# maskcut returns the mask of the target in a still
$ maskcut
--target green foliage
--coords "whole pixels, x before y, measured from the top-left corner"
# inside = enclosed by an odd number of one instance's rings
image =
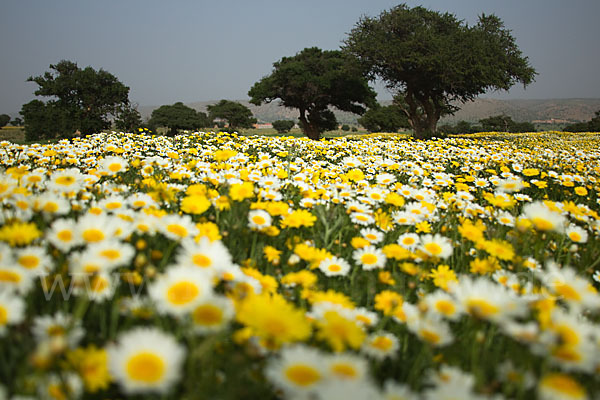
[[[36,129],[36,132],[30,132],[28,136],[39,136],[40,131],[53,132],[60,137],[68,137],[78,130],[85,134],[97,132],[110,127],[110,117],[117,117],[122,108],[128,105],[129,88],[121,83],[115,76],[101,69],[97,71],[90,67],[80,69],[75,62],[63,60],[55,65],[50,65],[51,70],[38,77],[30,77],[27,81],[36,83],[39,87],[33,94],[50,98],[44,109],[37,103],[24,108],[21,112],[25,120],[26,129]],[[45,112],[49,118],[45,126],[40,126],[41,120],[26,121],[31,118],[39,118],[40,114]],[[52,120],[65,118],[69,120],[57,126],[50,125]],[[49,112],[58,112],[59,116],[53,117]]]
[[[348,131],[350,130],[350,126],[346,124],[342,125],[341,129],[344,131]]]
[[[396,105],[391,105],[383,107],[379,105],[370,109],[360,118],[358,119],[358,123],[371,132],[396,132],[401,128],[405,128],[409,127],[408,119],[405,113]]]
[[[586,122],[577,123],[566,126],[563,130],[569,132],[600,132],[600,110],[595,112],[595,115],[590,121]]]
[[[55,102],[49,102],[45,103],[36,99],[22,106],[21,114],[24,118],[25,138],[28,141],[35,141],[45,139],[50,139],[73,134],[77,129],[74,121],[66,110]]]
[[[215,104],[207,106],[207,110],[211,119],[219,118],[227,121],[230,129],[233,130],[240,128],[251,128],[257,121],[249,108],[237,102],[226,100],[222,100]]]
[[[366,111],[365,107],[374,104],[376,94],[368,85],[353,57],[346,55],[339,51],[324,51],[316,47],[306,48],[292,57],[285,57],[274,63],[272,73],[254,84],[248,93],[251,98],[250,102],[257,105],[271,102],[276,99],[280,99],[282,106],[298,109],[300,125],[305,135],[312,139],[319,139],[324,131],[335,129],[337,125],[336,117],[328,107],[332,106],[340,110],[347,111],[361,115]]]
[[[509,30],[505,29],[502,21],[496,15],[481,15],[477,24],[469,26],[452,14],[433,11],[422,7],[409,8],[404,3],[374,18],[362,17],[349,34],[343,49],[347,53],[357,57],[370,78],[380,77],[388,88],[396,92],[395,103],[404,109],[417,138],[425,138],[432,135],[441,116],[454,113],[457,109],[455,102],[467,102],[489,90],[507,89],[519,82],[525,86],[533,81],[536,73],[518,48]]]
[[[212,124],[206,114],[202,112],[198,112],[192,108],[185,105],[181,102],[178,102],[172,105],[164,105],[154,110],[148,123],[148,124],[154,132],[158,126],[167,127],[169,131],[168,134],[171,136],[177,135],[178,130],[196,130],[200,128],[211,126]]]
[[[12,126],[21,126],[23,125],[23,121],[20,117],[16,117],[10,122]]]
[[[446,124],[438,126],[438,132],[445,134],[470,134],[483,131],[482,130],[481,126],[473,125],[469,121],[460,120],[456,125]]]
[[[6,114],[0,114],[0,128],[3,127],[8,124],[10,120],[10,116]]]
[[[137,105],[128,104],[123,106],[119,114],[119,117],[115,120],[115,124],[116,128],[122,130],[126,132],[133,132],[136,128],[140,128],[143,124],[141,116],[137,109]]]
[[[296,122],[289,120],[277,120],[272,123],[273,128],[277,130],[278,133],[286,133],[290,131],[294,126]]]
[[[508,132],[512,133],[523,132],[536,132],[535,126],[529,122],[517,122],[513,121],[511,117],[504,115],[496,115],[483,119],[479,120],[481,127],[482,131],[491,132]]]

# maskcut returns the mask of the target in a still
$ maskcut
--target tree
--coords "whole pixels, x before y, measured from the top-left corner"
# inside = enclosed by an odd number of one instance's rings
[[[483,131],[492,132],[508,132],[512,133],[523,132],[535,132],[535,126],[530,122],[517,122],[513,121],[511,117],[504,115],[496,115],[483,119],[479,120],[479,122]]]
[[[595,116],[588,122],[582,122],[568,125],[562,130],[569,132],[600,132],[600,110],[595,112]]]
[[[195,130],[203,127],[207,127],[212,124],[206,114],[202,112],[198,112],[192,108],[185,105],[181,102],[178,102],[172,105],[164,105],[154,110],[148,123],[149,126],[154,127],[160,126],[168,128],[168,134],[173,137],[180,130]]]
[[[71,134],[75,132],[76,128],[75,123],[66,110],[58,105],[57,102],[51,102],[45,103],[40,100],[36,99],[28,103],[23,105],[20,113],[24,118],[25,138],[29,141],[35,141],[43,139],[49,139],[63,136],[67,133]]]
[[[277,120],[272,123],[273,128],[277,130],[277,132],[281,134],[289,132],[294,126],[296,122],[289,120]]]
[[[408,120],[405,114],[401,111],[399,107],[393,105],[385,106],[381,106],[377,104],[376,106],[369,109],[362,117],[358,119],[358,123],[371,132],[396,132],[401,128],[405,128],[409,127]]]
[[[116,128],[127,132],[133,132],[137,128],[141,127],[143,123],[141,116],[137,108],[138,105],[127,104],[122,107],[118,117],[115,121]]]
[[[0,128],[1,128],[8,124],[10,120],[11,119],[9,115],[5,114],[0,114]]]
[[[306,48],[292,57],[285,57],[274,63],[272,73],[254,84],[248,93],[251,98],[250,102],[257,105],[270,102],[276,99],[280,99],[283,106],[298,109],[300,125],[305,135],[316,140],[320,138],[322,132],[337,128],[337,122],[333,113],[328,107],[333,106],[340,110],[347,111],[361,115],[366,111],[366,106],[374,104],[376,94],[369,86],[354,58],[337,51],[324,51],[316,47]]]
[[[46,103],[48,110],[57,111],[70,120],[63,126],[62,130],[57,132],[59,136],[71,135],[76,129],[85,134],[97,132],[110,127],[110,117],[116,117],[124,106],[128,105],[129,88],[121,83],[115,76],[102,69],[97,71],[90,67],[80,69],[75,62],[63,60],[55,65],[50,65],[51,72],[46,72],[40,76],[27,78],[27,81],[34,82],[40,87],[33,94],[52,98]],[[26,129],[28,125],[27,120],[28,116],[27,111],[33,109],[40,111],[39,104],[24,109],[25,113],[21,112],[24,117]],[[55,130],[52,126],[46,129]]]
[[[237,102],[226,100],[220,100],[217,104],[209,105],[207,106],[207,110],[211,119],[219,118],[227,121],[230,129],[234,130],[238,128],[251,128],[257,121],[249,108]]]
[[[438,122],[441,116],[454,113],[458,108],[455,104],[470,101],[489,90],[507,90],[519,81],[525,86],[533,81],[536,73],[518,48],[509,30],[505,29],[502,21],[496,15],[481,15],[477,24],[470,26],[449,13],[440,13],[421,7],[410,8],[404,3],[374,18],[362,17],[344,41],[343,51],[358,58],[372,80],[379,77],[394,94],[395,103],[406,113],[416,138],[425,138],[434,134]]]
[[[438,127],[438,132],[445,134],[470,134],[483,131],[481,127],[477,125],[473,125],[469,122],[464,120],[460,120],[456,125],[445,124]]]
[[[16,117],[10,122],[12,126],[22,126],[23,122],[23,121],[20,117]]]

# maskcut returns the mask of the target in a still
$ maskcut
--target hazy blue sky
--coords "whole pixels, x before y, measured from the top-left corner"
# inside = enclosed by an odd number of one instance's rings
[[[273,62],[284,56],[291,56],[306,47],[317,46],[323,49],[337,49],[361,15],[373,16],[400,3],[387,0],[160,0],[2,0],[0,19],[0,51],[2,55],[0,79],[0,114],[20,111],[21,105],[33,99],[36,85],[25,80],[30,76],[43,74],[50,65],[64,59],[77,62],[80,67],[90,66],[109,71],[130,88],[130,99],[142,105],[155,105],[223,99],[246,99],[249,88],[262,77],[270,73]],[[600,0],[424,0],[406,2],[411,6],[421,5],[439,11],[448,11],[473,24],[480,13],[493,13],[499,16],[512,31],[521,49],[539,73],[535,83],[524,90],[519,86],[507,93],[489,93],[490,98],[551,98],[600,97],[600,49],[597,42],[600,37]]]

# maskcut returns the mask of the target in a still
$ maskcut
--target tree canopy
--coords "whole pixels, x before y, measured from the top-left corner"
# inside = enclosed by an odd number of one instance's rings
[[[371,79],[380,78],[395,95],[394,101],[407,115],[417,138],[424,138],[434,134],[438,122],[441,116],[455,112],[458,108],[455,104],[468,101],[490,90],[507,90],[516,83],[521,83],[525,86],[533,82],[536,72],[522,54],[509,30],[505,28],[503,22],[496,15],[481,15],[477,23],[471,26],[456,18],[453,14],[436,12],[422,7],[409,8],[404,3],[374,17],[362,17],[349,34],[343,46],[345,52],[357,57]]]
[[[569,132],[600,132],[600,110],[595,112],[595,116],[588,122],[582,122],[568,125],[562,130]]]
[[[223,99],[215,104],[207,106],[207,110],[212,121],[217,118],[227,121],[230,129],[234,130],[238,128],[251,128],[257,121],[249,108],[240,103]]]
[[[209,119],[206,114],[202,112],[198,112],[192,108],[185,105],[181,102],[178,102],[172,105],[163,105],[153,111],[147,125],[154,127],[160,126],[163,127],[167,127],[169,131],[169,135],[174,136],[180,130],[194,130],[212,125],[212,123]]]
[[[396,132],[401,128],[408,128],[409,125],[407,117],[397,106],[393,105],[383,106],[378,105],[369,109],[362,117],[358,119],[358,123],[371,132]]]
[[[286,133],[290,131],[294,126],[296,122],[289,120],[277,120],[272,123],[273,128],[277,130],[278,133]]]
[[[8,124],[11,119],[9,115],[5,114],[0,114],[0,128],[3,127]]]
[[[251,98],[250,102],[257,105],[270,102],[276,99],[280,99],[283,106],[298,109],[300,125],[305,135],[312,139],[319,139],[324,131],[337,128],[337,120],[329,107],[332,106],[340,110],[347,111],[361,115],[366,111],[366,106],[374,105],[376,93],[369,87],[367,79],[361,74],[360,69],[353,58],[339,51],[324,51],[315,47],[305,49],[292,57],[285,57],[274,63],[272,73],[254,84],[248,93]]]
[[[23,106],[21,113],[24,117],[26,133],[29,137],[53,137],[51,135],[68,136],[77,130],[85,134],[97,132],[110,127],[111,123],[110,119],[118,116],[121,110],[129,104],[128,96],[129,88],[123,84],[113,75],[102,69],[98,70],[88,67],[81,69],[74,62],[63,60],[58,63],[50,66],[51,71],[47,71],[42,76],[30,77],[26,81],[37,83],[38,88],[33,94],[49,98],[46,104],[37,99]],[[43,124],[43,119],[52,120],[61,120],[60,126],[54,126],[49,123]]]

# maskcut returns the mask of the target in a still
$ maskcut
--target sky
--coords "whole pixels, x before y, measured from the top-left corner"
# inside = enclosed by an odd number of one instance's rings
[[[33,100],[37,84],[26,81],[28,77],[41,75],[62,59],[75,62],[82,68],[89,66],[110,72],[130,89],[130,100],[143,106],[227,99],[244,101],[251,86],[272,71],[273,62],[312,46],[328,50],[338,49],[361,16],[375,17],[401,2],[384,0],[102,0],[2,0],[0,19],[0,113],[17,113],[23,104]],[[405,2],[411,7],[421,5],[436,11],[449,12],[472,25],[481,13],[498,15],[512,32],[519,47],[539,74],[535,82],[526,88],[515,86],[509,91],[485,93],[484,97],[504,99],[600,98],[600,25],[597,21],[600,10],[600,0],[418,0]],[[381,85],[375,85],[382,101],[391,97]]]

